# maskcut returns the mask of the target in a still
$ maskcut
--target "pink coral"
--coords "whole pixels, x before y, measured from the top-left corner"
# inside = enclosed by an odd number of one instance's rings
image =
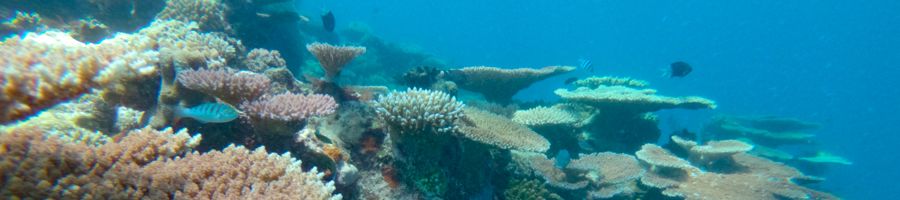
[[[247,72],[237,72],[233,70],[223,69],[202,69],[198,70],[188,69],[178,73],[178,81],[187,88],[199,91],[209,95],[214,96],[226,102],[233,104],[237,104],[244,101],[256,99],[267,91],[271,82],[269,78],[264,75]]]
[[[340,73],[344,66],[356,57],[366,52],[366,47],[344,46],[334,46],[329,44],[316,42],[306,46],[309,51],[316,57],[325,73],[325,81],[333,81]]]
[[[268,119],[282,121],[301,121],[313,116],[325,115],[334,113],[338,105],[332,96],[317,94],[304,95],[298,94],[285,93],[273,96],[265,96],[258,100],[241,104],[240,108],[247,117],[255,118]]]

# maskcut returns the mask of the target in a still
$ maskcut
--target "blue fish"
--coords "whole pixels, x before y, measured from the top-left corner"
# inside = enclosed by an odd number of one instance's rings
[[[175,119],[184,118],[192,118],[204,123],[223,123],[231,121],[239,117],[239,112],[233,107],[227,104],[221,103],[205,103],[194,107],[188,108],[182,107],[180,106],[175,109]]]
[[[587,71],[592,73],[594,69],[592,61],[589,59],[580,59],[578,60],[579,64],[579,68],[587,70]]]
[[[555,166],[558,168],[562,169],[566,167],[569,163],[571,161],[571,157],[568,151],[564,149],[561,149],[556,155],[554,159],[555,161]]]

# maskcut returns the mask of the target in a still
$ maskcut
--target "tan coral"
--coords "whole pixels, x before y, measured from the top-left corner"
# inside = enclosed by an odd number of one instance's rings
[[[367,51],[365,47],[346,46],[334,46],[329,44],[316,42],[306,46],[309,52],[310,52],[316,57],[325,73],[324,79],[327,81],[333,81],[340,73],[345,65],[358,56],[363,54]]]
[[[572,126],[580,121],[575,115],[565,110],[554,107],[546,107],[540,106],[529,109],[516,111],[513,115],[512,120],[518,123],[534,127],[559,126]]]
[[[274,68],[286,67],[287,65],[285,60],[281,56],[280,52],[276,50],[258,49],[254,49],[249,52],[243,62],[244,67],[254,72],[261,73],[265,72],[267,69]]]
[[[550,66],[539,69],[524,68],[510,69],[482,66],[474,66],[450,71],[448,79],[455,82],[460,88],[480,93],[489,101],[504,103],[508,103],[517,92],[529,86],[534,83],[556,75],[574,71],[576,67],[566,66]]]
[[[94,147],[77,143],[67,143],[53,137],[47,138],[40,132],[24,130],[0,135],[0,143],[4,149],[0,153],[0,170],[9,182],[0,187],[0,194],[16,198],[53,199],[82,199],[87,198],[110,199],[166,199],[170,198],[187,199],[248,199],[271,198],[279,199],[301,197],[309,199],[340,199],[341,195],[332,195],[334,188],[332,184],[320,181],[323,175],[315,170],[303,172],[299,161],[286,154],[281,155],[269,154],[262,148],[252,151],[239,147],[231,146],[222,151],[214,151],[202,154],[195,152],[178,157],[199,144],[200,136],[191,137],[183,130],[178,132],[168,129],[161,131],[146,128],[130,132],[118,140]],[[31,166],[25,168],[15,166]]]
[[[558,89],[554,92],[563,99],[567,101],[585,104],[601,108],[605,108],[626,110],[637,113],[650,112],[666,109],[680,108],[685,109],[712,109],[717,106],[713,101],[700,97],[691,96],[685,97],[669,97],[656,95],[656,91],[652,89],[637,89],[621,86],[600,86],[595,88],[580,87],[572,91],[564,89]]]
[[[227,21],[226,16],[228,9],[225,3],[220,0],[167,0],[165,8],[161,11],[159,13],[156,18],[164,20],[177,20],[185,22],[195,22],[200,24],[200,28],[205,31],[230,31],[231,27]]]
[[[265,75],[249,72],[231,70],[227,69],[201,69],[197,70],[189,69],[183,70],[178,73],[177,78],[178,82],[187,88],[198,91],[217,98],[232,105],[238,105],[243,102],[251,100],[255,100],[269,90],[271,80]]]
[[[646,172],[640,165],[637,159],[633,156],[625,154],[604,152],[600,153],[596,153],[581,155],[579,159],[573,160],[566,168],[570,168],[588,171],[597,171],[601,176],[599,180],[595,181],[599,184],[610,185],[617,184],[636,179],[642,176]]]
[[[104,118],[108,118],[110,113],[105,112],[101,107],[105,106],[102,102],[98,102],[98,97],[93,94],[87,94],[72,101],[60,104],[50,108],[26,120],[20,121],[6,125],[0,125],[0,134],[7,132],[14,132],[26,130],[45,132],[48,137],[56,137],[67,142],[86,144],[92,146],[98,146],[110,141],[110,137],[100,131],[106,128],[99,124],[104,124]],[[89,122],[87,123],[78,123],[80,122]]]
[[[578,80],[572,83],[574,85],[578,87],[596,88],[600,86],[616,86],[614,85],[636,88],[640,88],[645,87],[649,85],[649,83],[645,81],[628,77],[620,77],[604,76],[602,77],[592,76],[587,78]]]
[[[548,150],[550,146],[549,141],[527,127],[516,123],[504,117],[473,108],[464,108],[466,118],[464,123],[460,124],[459,132],[467,138],[504,149],[538,152],[544,152]]]
[[[6,56],[0,58],[0,66],[5,66],[0,81],[4,95],[0,97],[0,123],[20,119],[60,102],[88,92],[96,86],[114,87],[124,80],[130,80],[139,77],[156,75],[157,52],[152,50],[150,44],[141,40],[139,36],[121,35],[97,44],[84,44],[61,32],[48,32],[41,34],[29,34],[23,38],[12,37],[0,42],[0,53]]]

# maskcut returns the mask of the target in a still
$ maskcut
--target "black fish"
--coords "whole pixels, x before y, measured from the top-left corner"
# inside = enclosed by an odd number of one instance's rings
[[[669,76],[674,78],[675,77],[684,77],[689,74],[692,70],[692,68],[689,64],[682,61],[678,61],[676,62],[675,62],[670,65],[671,69],[670,73],[669,71]]]
[[[335,27],[335,18],[332,12],[330,11],[329,11],[321,17],[324,29],[329,32],[333,32]]]
[[[564,82],[565,86],[566,85],[570,84],[578,80],[578,77],[569,77],[571,78],[567,78]]]

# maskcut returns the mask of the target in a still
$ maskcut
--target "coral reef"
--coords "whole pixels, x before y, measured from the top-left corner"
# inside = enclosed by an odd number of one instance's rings
[[[537,133],[522,125],[516,123],[507,118],[480,110],[473,108],[464,108],[465,117],[459,125],[459,132],[468,139],[495,146],[504,149],[539,152],[544,152],[548,150],[550,146],[549,142]]]
[[[365,53],[366,49],[365,47],[345,46],[335,46],[324,43],[313,43],[307,45],[307,49],[316,57],[325,73],[324,80],[329,81],[333,81],[341,72],[344,66],[356,57]]]
[[[268,91],[271,81],[267,76],[250,72],[239,72],[228,69],[201,69],[197,70],[187,69],[182,71],[178,72],[177,79],[180,84],[189,89],[199,91],[203,93],[217,98],[232,105],[236,105],[249,100],[254,100],[258,98]]]
[[[221,0],[167,0],[165,8],[155,17],[158,19],[168,20],[168,19],[186,22],[193,22],[198,23],[201,30],[208,31],[229,31],[232,29],[226,19],[227,7]]]
[[[340,195],[332,196],[333,186],[320,180],[322,175],[314,170],[304,173],[300,167],[300,162],[287,155],[268,154],[262,149],[250,151],[241,147],[230,147],[220,152],[216,151],[201,154],[196,152],[177,157],[198,144],[200,136],[191,137],[184,131],[142,129],[131,132],[116,141],[94,147],[76,143],[68,143],[51,137],[47,139],[41,132],[29,131],[14,132],[0,135],[0,143],[5,147],[0,160],[4,167],[0,168],[6,183],[0,194],[20,198],[54,198],[58,199],[81,198],[177,198],[200,199],[277,197],[284,198],[302,196],[312,199],[341,199]],[[14,166],[31,166],[26,168]]]
[[[275,50],[270,51],[265,49],[261,49],[257,48],[250,51],[247,55],[243,63],[244,66],[251,71],[259,73],[262,73],[271,68],[277,68],[286,67],[287,65],[286,61],[282,58],[279,51]]]
[[[327,115],[335,112],[338,105],[332,97],[325,95],[314,94],[304,95],[286,93],[272,96],[265,96],[258,100],[241,104],[240,108],[245,114],[251,118],[259,119],[283,121],[301,121],[313,116]]]
[[[676,197],[688,199],[838,199],[832,195],[814,190],[796,184],[791,180],[806,177],[794,169],[768,160],[741,153],[729,155],[734,160],[729,167],[740,170],[720,173],[700,170],[687,161],[679,158],[658,146],[651,144],[646,144],[636,154],[641,161],[651,168],[641,181],[644,185],[661,189],[662,194],[669,197]],[[709,147],[723,146],[714,144]]]
[[[641,80],[635,79],[628,77],[616,77],[606,76],[602,77],[592,76],[587,78],[581,79],[574,82],[572,84],[578,87],[597,88],[601,86],[621,86],[637,88],[642,88],[648,86],[649,84],[648,82]]]
[[[700,97],[681,97],[679,98],[660,96],[655,95],[656,91],[651,89],[646,89],[640,90],[627,87],[614,85],[612,86],[601,85],[593,89],[584,87],[581,87],[573,91],[562,89],[555,90],[555,93],[565,100],[594,106],[602,109],[607,108],[612,108],[630,111],[636,113],[651,112],[663,109],[681,108],[686,109],[712,109],[716,107],[713,101]]]
[[[518,123],[534,127],[557,126],[571,126],[580,121],[576,116],[565,110],[553,107],[547,107],[539,106],[531,109],[516,111],[513,116],[512,120]]]
[[[124,80],[136,79],[138,77],[151,75],[156,73],[157,52],[150,49],[147,42],[130,35],[121,35],[98,44],[84,44],[61,32],[48,32],[41,34],[28,34],[23,38],[13,37],[0,42],[0,52],[5,56],[0,59],[0,65],[5,66],[0,82],[4,95],[0,99],[0,123],[21,119],[55,104],[84,94],[96,87],[114,87]]]
[[[463,117],[463,104],[457,101],[455,97],[450,96],[446,93],[415,88],[411,88],[401,92],[391,92],[375,101],[373,104],[380,119],[386,123],[392,132],[403,134],[415,134],[419,132],[446,133],[453,133],[457,128],[455,121]]]
[[[449,70],[447,79],[456,83],[460,88],[480,93],[484,96],[487,100],[500,103],[509,103],[511,99],[518,91],[527,87],[534,83],[553,76],[569,72],[575,70],[575,67],[567,66],[550,66],[539,69],[522,68],[512,69],[506,69],[494,67],[480,66],[474,67],[467,67],[459,69]]]

